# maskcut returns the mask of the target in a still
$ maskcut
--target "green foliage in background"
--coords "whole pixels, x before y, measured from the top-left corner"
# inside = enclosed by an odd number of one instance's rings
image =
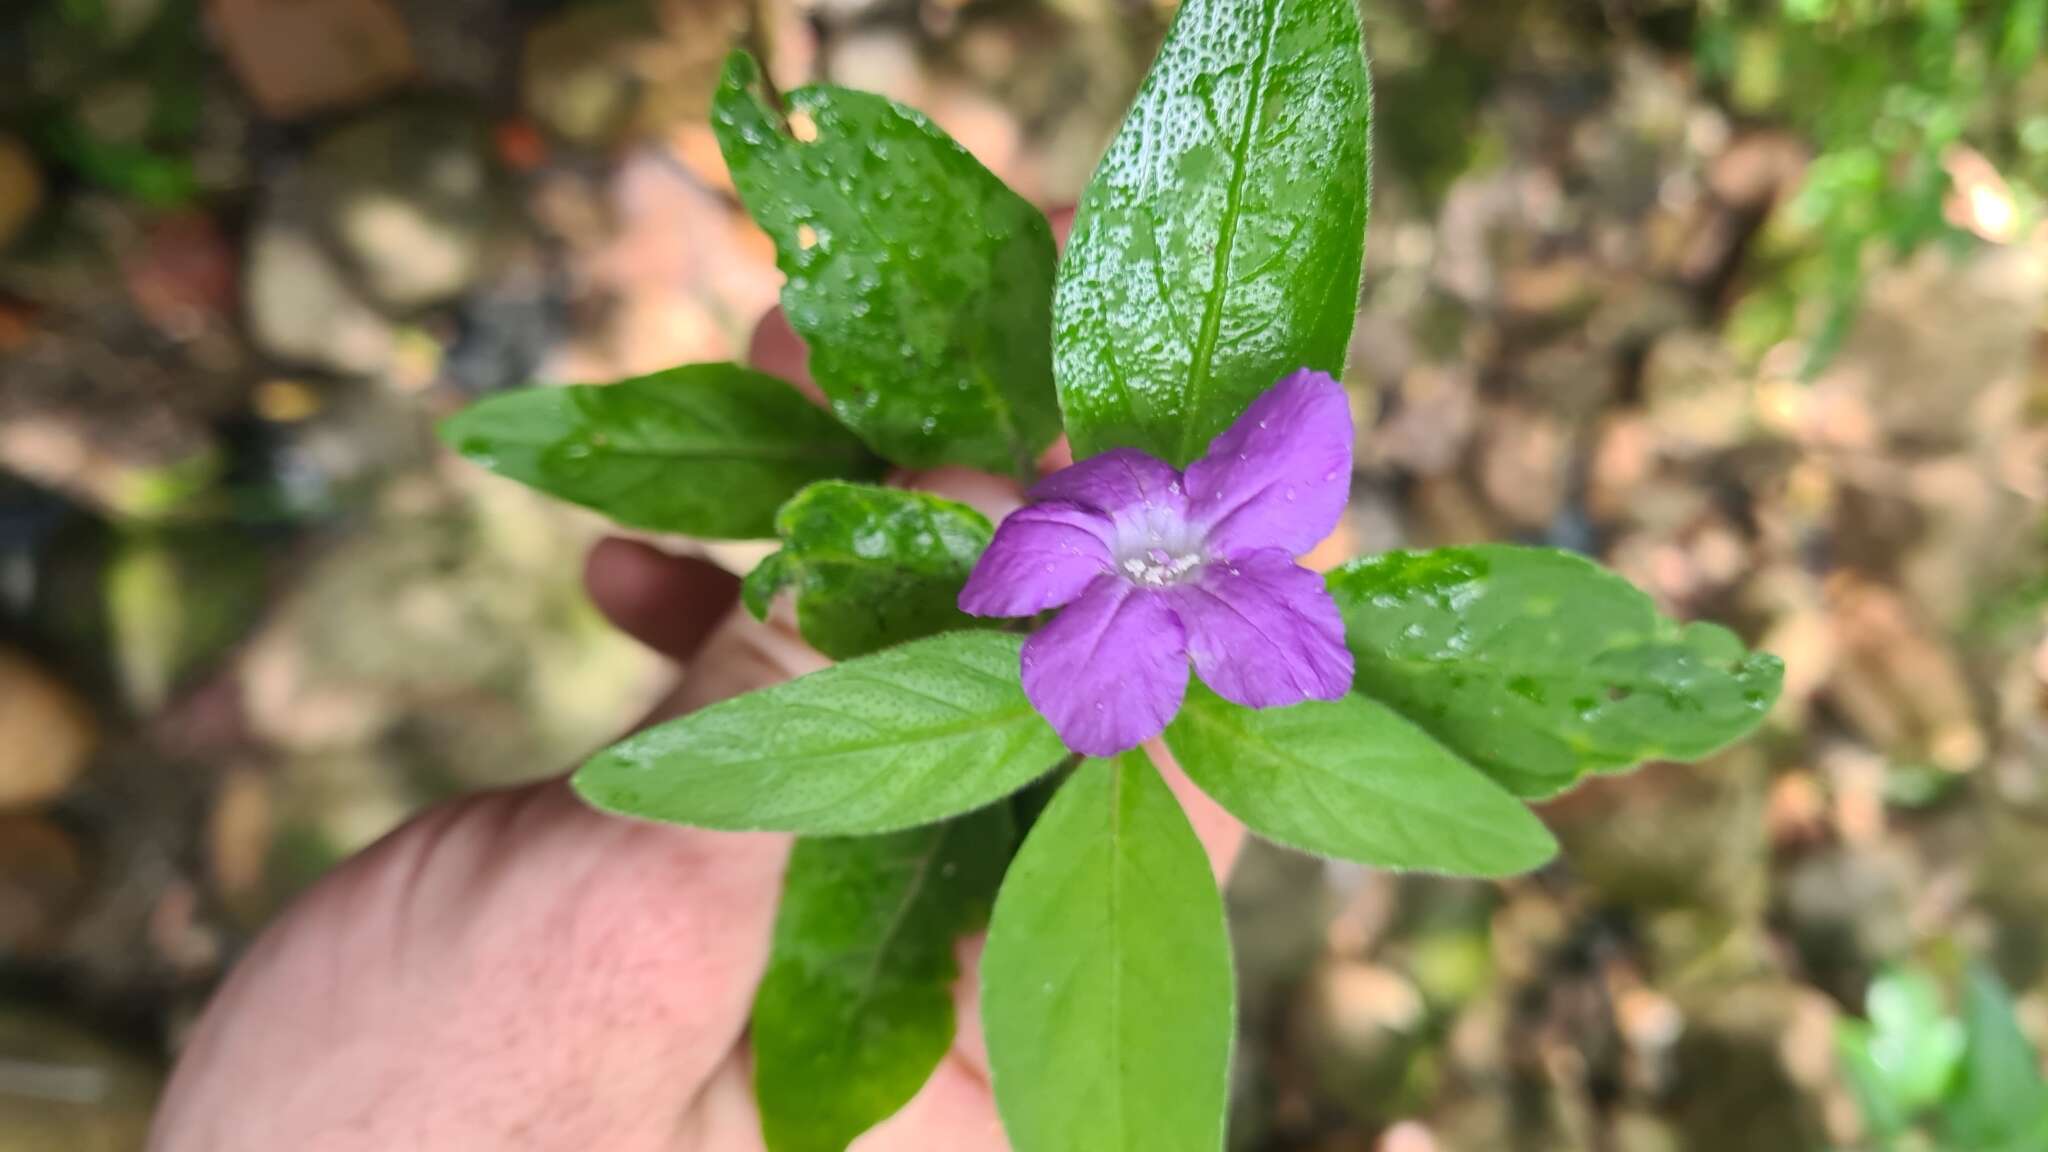
[[[1946,1006],[1940,984],[1928,973],[1913,969],[1892,970],[1875,981],[1867,994],[1866,1019],[1844,1021],[1837,1030],[1837,1054],[1863,1121],[1866,1146],[1879,1152],[1940,1149],[1945,1152],[2030,1152],[2048,1146],[2048,1081],[2044,1081],[2040,1058],[2022,1034],[2009,992],[1990,970],[1975,966],[1966,973],[1956,1012]]]
[[[52,4],[12,0],[0,17],[0,91],[0,120],[12,121],[46,152],[84,180],[155,208],[184,204],[199,192],[201,182],[192,156],[200,129],[206,84],[205,25],[199,0],[168,0],[155,4],[125,4],[107,0],[61,0]]]
[[[2048,178],[2048,69],[2041,51],[2048,28],[2048,0],[1703,0],[1695,49],[1704,71],[1722,84],[1732,109],[1746,117],[1783,123],[1807,137],[1816,151],[1800,190],[1769,237],[1783,265],[1774,288],[1752,295],[1732,327],[1738,340],[1756,350],[1798,333],[1807,337],[1805,369],[1810,375],[1833,357],[1856,317],[1871,261],[1900,258],[1931,242],[1962,237],[1944,215],[1957,186],[1952,169],[1966,147],[1984,156],[2009,186],[2014,207],[2008,226],[2016,232],[2037,217]],[[1801,315],[1807,300],[1818,306],[1816,315]]]

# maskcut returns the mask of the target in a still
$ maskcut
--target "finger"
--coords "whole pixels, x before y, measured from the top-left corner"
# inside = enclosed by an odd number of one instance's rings
[[[1073,227],[1076,211],[1074,207],[1069,206],[1056,209],[1046,214],[1057,246],[1063,251]]]
[[[787,838],[702,832],[605,819],[583,807],[558,782],[453,801],[421,816],[328,876],[275,923],[236,967],[195,1030],[167,1092],[151,1147],[166,1152],[248,1152],[284,1148],[554,1148],[655,1149],[654,1133],[672,1130],[682,1101],[695,1099],[743,1031],[757,975],[765,959]]]
[[[1146,746],[1146,750],[1175,794],[1209,857],[1219,884],[1226,882],[1242,849],[1246,833],[1242,824],[1196,786],[1179,767],[1163,740],[1154,740]]]
[[[673,1152],[761,1152],[765,1145],[759,1115],[755,1104],[750,1053],[744,1043],[728,1055],[715,1077],[705,1085],[694,1101],[670,1147]]]
[[[825,404],[825,397],[812,378],[808,366],[808,348],[790,325],[780,307],[770,309],[757,324],[750,342],[748,361],[758,370],[781,378],[796,386],[800,392],[820,405]]]
[[[715,629],[674,694],[659,710],[663,716],[678,715],[824,668],[830,662],[796,635],[785,613],[774,613],[767,622],[754,619],[745,609],[735,607]]]
[[[700,559],[670,555],[645,542],[611,536],[596,543],[587,556],[583,582],[594,605],[617,628],[652,649],[680,662],[692,658],[739,598],[739,579],[716,565]]]
[[[901,470],[891,476],[889,482],[892,486],[921,490],[969,505],[993,521],[999,521],[1020,506],[1023,500],[1022,490],[1014,479],[958,466],[945,466],[921,471]]]
[[[991,1087],[984,1073],[951,1056],[942,1060],[918,1093],[904,1108],[852,1143],[851,1152],[1002,1152],[1009,1147],[998,1116]]]

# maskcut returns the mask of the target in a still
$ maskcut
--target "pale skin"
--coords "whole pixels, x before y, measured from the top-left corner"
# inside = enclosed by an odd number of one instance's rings
[[[746,1031],[750,1003],[764,968],[789,837],[719,833],[625,821],[586,810],[559,780],[447,802],[417,817],[332,873],[275,921],[240,961],[203,1016],[177,1066],[151,1135],[152,1152],[455,1152],[504,1149],[526,1152],[760,1152]],[[824,665],[779,619],[763,625],[736,608],[737,579],[705,562],[670,555],[642,542],[612,538],[592,549],[585,574],[590,597],[614,624],[683,667],[682,685],[655,716],[676,715]],[[901,1111],[855,1143],[856,1152],[999,1152],[1007,1147],[996,1116],[977,1008],[979,938],[961,942],[957,1040],[921,1092]],[[1222,875],[1242,843],[1242,830],[1154,750]],[[985,475],[948,471],[907,479],[1000,516],[1021,499],[1014,485]],[[786,378],[803,379],[803,350],[777,316],[755,338],[754,361]]]

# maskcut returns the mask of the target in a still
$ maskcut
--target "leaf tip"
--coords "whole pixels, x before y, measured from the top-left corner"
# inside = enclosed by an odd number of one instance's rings
[[[766,621],[773,599],[790,581],[793,575],[791,558],[786,548],[769,555],[749,573],[742,583],[741,596],[744,606],[757,620]]]
[[[622,792],[613,777],[611,752],[602,752],[587,761],[569,776],[568,784],[571,791],[583,804],[595,810],[617,815],[628,815],[632,813],[633,797],[629,792]]]
[[[721,89],[744,92],[757,84],[761,76],[759,63],[745,47],[737,47],[728,52],[722,66],[720,82]]]

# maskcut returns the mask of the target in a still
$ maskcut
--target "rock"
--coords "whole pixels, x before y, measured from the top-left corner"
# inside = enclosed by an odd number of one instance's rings
[[[1698,767],[1656,763],[1628,776],[1596,776],[1546,807],[1546,814],[1575,872],[1606,901],[1646,911],[1662,909],[1708,909],[1734,914],[1760,877],[1761,822],[1756,791],[1768,767],[1752,749],[1737,747]]]
[[[1297,1008],[1298,1055],[1309,1075],[1320,1103],[1366,1121],[1394,1114],[1434,1076],[1435,1060],[1424,1044],[1429,1008],[1414,983],[1398,970],[1374,964],[1330,958],[1310,977]]]
[[[1677,1126],[1676,1138],[1660,1147],[1687,1149],[1784,1149],[1825,1147],[1816,1108],[1801,1092],[1785,1059],[1787,1039],[1813,999],[1813,992],[1787,981],[1761,980],[1732,985],[1718,984],[1697,986],[1681,1004],[1686,1025],[1675,1055],[1675,1084],[1665,1110],[1668,1121]]]
[[[74,694],[18,654],[0,650],[0,810],[41,804],[65,792],[84,770],[98,740],[91,712]]]
[[[1519,356],[1513,387],[1515,400],[1540,409],[1567,426],[1591,424],[1611,404],[1614,378],[1612,350],[1586,340],[1568,339],[1550,343]]]
[[[42,175],[33,155],[19,138],[9,134],[0,136],[0,250],[5,250],[22,232],[42,206],[44,194]]]
[[[830,23],[849,23],[865,17],[888,4],[891,0],[796,0],[800,6],[818,19]]]
[[[456,336],[441,364],[440,378],[468,395],[527,385],[537,377],[549,353],[558,345],[568,325],[566,290],[536,267],[500,274],[464,297],[456,307]]]
[[[0,1152],[134,1152],[144,1145],[161,1078],[160,1071],[138,1055],[85,1028],[40,1009],[0,1004],[0,1122]]]
[[[1650,480],[1658,463],[1656,437],[1647,420],[1637,413],[1620,410],[1595,423],[1593,446],[1587,461],[1586,500],[1587,511],[1597,522],[1610,523],[1623,519],[1634,509],[1636,498]]]
[[[1749,381],[1723,342],[1704,333],[1685,331],[1668,334],[1652,346],[1643,368],[1643,400],[1659,446],[1674,455],[1692,456],[1733,447],[1744,440],[1753,422]]]
[[[151,214],[135,207],[86,197],[65,214],[72,227],[52,228],[47,240],[9,263],[7,317],[0,326],[0,467],[90,504],[126,515],[160,514],[210,479],[220,429],[246,398],[245,356],[239,339],[224,325],[203,337],[189,326],[168,333],[138,306],[128,274],[153,266]]]
[[[1539,531],[1551,526],[1563,508],[1575,453],[1571,429],[1546,414],[1517,404],[1489,404],[1482,409],[1477,452],[1481,486],[1492,509],[1518,530]]]
[[[362,103],[406,83],[415,73],[413,52],[406,26],[387,0],[215,0],[209,7],[218,38],[231,64],[263,113],[275,119],[290,119]]]
[[[1511,267],[1503,275],[1501,286],[1501,304],[1520,322],[1546,326],[1565,327],[1583,322],[1600,304],[1599,284],[1604,272],[1587,257],[1565,256],[1542,263]]]
[[[526,40],[521,67],[523,96],[528,113],[555,133],[580,146],[606,148],[631,140],[668,140],[704,129],[726,50],[740,40],[751,19],[776,20],[769,40],[776,50],[767,66],[779,83],[808,73],[807,62],[784,59],[795,42],[809,40],[809,30],[791,16],[785,4],[750,4],[743,0],[624,0],[612,4],[572,6],[537,25]]]
[[[336,548],[309,567],[248,647],[242,666],[243,701],[252,731],[276,747],[307,753],[389,749],[425,783],[445,791],[464,772],[473,783],[502,783],[559,769],[631,721],[644,699],[655,668],[581,605],[580,560],[594,527],[590,519],[470,468],[459,473],[491,502],[472,511],[428,505],[451,495],[420,482],[416,506]]]
[[[1453,476],[1421,477],[1408,495],[1413,539],[1410,546],[1428,548],[1467,545],[1499,540],[1507,532],[1475,490],[1460,478]]]
[[[21,813],[0,813],[0,961],[45,955],[58,945],[87,888],[84,856],[76,840],[67,830],[42,816]]]
[[[1858,849],[1831,847],[1797,859],[1778,882],[1780,912],[1808,981],[1848,1000],[1859,993],[1875,970],[1904,956],[1914,940],[1911,902],[1921,879],[1902,845],[1890,844]]]
[[[1826,691],[1830,701],[1847,725],[1872,745],[1900,759],[1917,760],[1957,773],[1978,767],[1988,753],[1988,742],[1977,714],[1977,704],[1957,654],[1925,620],[1919,608],[1888,587],[1838,572],[1829,582],[1826,593],[1833,629],[1842,646]]]
[[[513,61],[505,46],[514,42],[526,15],[523,5],[496,0],[392,0],[410,32],[422,88],[435,91],[459,91],[482,98],[500,98],[506,90]]]
[[[412,310],[440,303],[462,294],[486,274],[496,241],[505,233],[509,219],[500,196],[487,127],[467,110],[455,106],[407,104],[361,118],[322,140],[310,157],[305,175],[323,233],[333,240],[372,300],[392,309]]]
[[[1959,256],[1938,245],[1926,247],[1907,264],[1872,275],[1862,310],[1836,361],[1822,379],[1836,375],[1867,398],[1869,409],[1889,442],[1914,446],[1976,447],[2010,433],[2011,404],[2003,402],[2009,382],[2029,379],[2035,367],[2040,316],[2048,297],[2048,258],[2030,246],[1981,246]]]
[[[195,211],[170,214],[148,223],[138,244],[122,261],[123,278],[131,303],[162,336],[174,341],[191,341],[217,332],[228,325],[237,299],[237,265],[232,246],[213,217]]]
[[[1389,406],[1389,416],[1366,438],[1362,455],[1368,467],[1390,467],[1421,476],[1440,476],[1455,470],[1478,425],[1477,383],[1468,369],[1423,365],[1406,374]]]
[[[283,219],[260,222],[249,241],[245,304],[252,339],[265,353],[284,361],[359,376],[375,375],[387,367],[395,354],[397,339],[394,327],[359,295],[338,265],[309,231]]]
[[[907,29],[892,25],[873,25],[850,30],[830,38],[825,47],[824,70],[834,83],[864,91],[872,91],[913,107],[925,108],[932,90],[929,74],[917,44]]]
[[[1972,627],[1984,608],[2006,589],[2024,584],[2031,575],[2048,569],[2043,564],[2045,539],[2038,533],[2013,532],[2012,525],[2040,517],[2048,501],[2029,501],[2016,487],[2001,482],[1993,467],[1978,453],[1961,453],[1899,466],[1908,499],[1917,510],[1918,537],[1905,545],[1897,559],[1900,587],[1938,629],[1954,633]]]
[[[574,144],[590,147],[610,146],[623,137],[636,117],[639,89],[632,66],[633,56],[659,33],[652,13],[643,4],[617,4],[572,7],[536,26],[528,35],[523,51],[521,91],[528,113],[543,126]]]

